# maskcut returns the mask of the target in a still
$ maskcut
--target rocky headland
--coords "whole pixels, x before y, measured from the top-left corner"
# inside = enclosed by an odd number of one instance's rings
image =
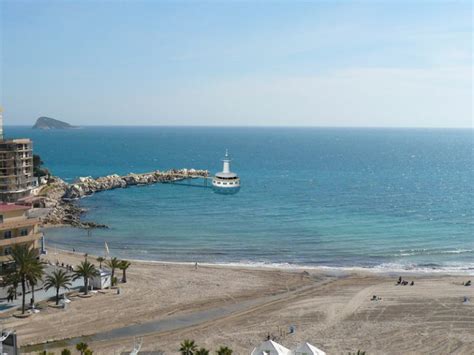
[[[124,176],[120,176],[115,174],[103,177],[94,178],[90,177],[81,177],[75,182],[71,184],[66,183],[62,179],[55,177],[50,178],[48,184],[42,187],[38,195],[44,198],[45,207],[50,209],[49,212],[42,220],[43,225],[48,226],[54,226],[67,225],[82,228],[107,228],[107,226],[93,222],[87,222],[81,221],[81,216],[87,211],[79,206],[76,201],[84,197],[98,192],[121,188],[126,188],[132,186],[148,185],[158,183],[169,183],[191,178],[208,177],[210,173],[206,170],[184,169],[178,170],[174,169],[166,171],[156,171],[148,173],[134,174],[132,173]]]
[[[36,122],[32,128],[35,129],[47,130],[52,129],[66,129],[79,128],[66,122],[58,120],[53,118],[43,116],[38,118]]]

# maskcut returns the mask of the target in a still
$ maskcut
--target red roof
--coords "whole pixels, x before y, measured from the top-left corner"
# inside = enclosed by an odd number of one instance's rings
[[[0,213],[3,212],[15,211],[20,210],[28,210],[32,207],[29,206],[12,204],[0,204]]]

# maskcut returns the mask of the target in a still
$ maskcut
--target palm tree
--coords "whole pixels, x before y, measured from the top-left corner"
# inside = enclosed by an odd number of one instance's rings
[[[195,352],[195,355],[209,355],[210,352],[208,352],[210,351],[204,348],[201,348]]]
[[[216,352],[217,355],[232,355],[233,351],[229,348],[225,346],[221,346]]]
[[[33,307],[35,300],[35,286],[42,281],[42,280],[44,273],[44,266],[43,262],[42,262],[37,259],[36,260],[38,264],[39,262],[40,266],[37,271],[35,271],[30,274],[27,278],[29,285],[31,288],[31,304]]]
[[[44,287],[46,291],[52,288],[56,288],[56,305],[60,304],[59,303],[59,292],[62,287],[68,290],[71,285],[71,276],[67,274],[67,272],[61,269],[55,271],[50,275],[46,276]]]
[[[13,260],[19,277],[22,290],[22,314],[26,313],[25,312],[25,304],[26,284],[28,280],[35,279],[41,279],[44,272],[43,270],[44,264],[37,259],[37,254],[33,249],[28,246],[23,244],[24,245],[18,245],[13,247],[11,254]]]
[[[15,301],[17,298],[17,291],[20,281],[19,274],[18,274],[15,269],[14,271],[10,271],[6,274],[5,279],[5,283],[6,285],[10,285],[13,292],[12,293],[14,297]]]
[[[97,257],[97,262],[99,262],[99,269],[103,268],[102,267],[102,264],[106,259],[103,257]]]
[[[61,355],[70,355],[72,354],[70,350],[66,348],[61,351]]]
[[[33,306],[34,305],[35,297],[34,293],[35,291],[35,287],[38,281],[31,277],[29,277],[28,280],[29,287],[31,288],[31,305],[29,306]]]
[[[35,300],[35,286],[42,281],[43,273],[44,275],[43,267],[42,265],[41,270],[41,272],[38,272],[32,273],[27,277],[29,286],[30,286],[32,295],[31,298],[31,304],[33,307]],[[40,263],[43,265],[41,262]]]
[[[111,283],[113,287],[115,283],[114,277],[115,273],[115,269],[119,268],[120,266],[120,262],[122,262],[115,257],[111,259],[107,261],[106,260],[106,264],[111,270]]]
[[[181,346],[179,350],[180,351],[182,355],[195,355],[195,353],[197,349],[197,347],[194,341],[194,340],[185,339],[180,345]]]
[[[122,260],[119,265],[119,269],[122,270],[123,273],[122,278],[122,283],[126,283],[127,281],[126,274],[126,270],[130,267],[131,263],[129,261],[123,260]]]
[[[87,349],[88,351],[88,344],[83,342],[79,342],[81,343],[76,344],[76,351],[77,349],[80,353],[82,355],[84,354]]]
[[[86,261],[81,262],[79,266],[76,269],[74,273],[73,280],[76,280],[83,277],[84,281],[85,295],[89,294],[88,293],[89,283],[89,279],[91,278],[99,275],[99,271],[96,269],[94,265],[89,262],[90,261],[84,260]]]

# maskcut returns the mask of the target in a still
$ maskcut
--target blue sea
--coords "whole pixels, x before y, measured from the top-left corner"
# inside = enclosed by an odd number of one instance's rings
[[[343,268],[368,268],[376,270],[445,270],[474,272],[474,157],[473,130],[437,129],[267,128],[171,127],[96,127],[59,131],[36,131],[26,127],[5,127],[9,137],[32,137],[35,150],[53,173],[70,182],[81,176],[97,176],[179,168],[209,169],[213,173],[222,169],[221,159],[227,147],[232,157],[232,169],[241,176],[242,187],[236,195],[217,194],[208,188],[163,184],[101,192],[80,201],[80,205],[88,209],[85,219],[109,225],[108,230],[94,230],[90,236],[83,229],[59,228],[44,231],[48,246],[103,255],[105,240],[114,256],[136,259],[237,264]]]

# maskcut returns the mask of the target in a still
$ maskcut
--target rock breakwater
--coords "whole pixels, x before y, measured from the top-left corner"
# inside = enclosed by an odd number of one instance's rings
[[[45,201],[45,206],[51,210],[42,221],[44,225],[68,225],[81,228],[107,228],[107,225],[81,221],[81,217],[86,211],[78,206],[76,201],[81,198],[98,192],[140,185],[148,185],[158,183],[168,183],[191,178],[208,177],[210,173],[206,170],[184,169],[173,170],[136,174],[132,173],[122,176],[115,174],[103,177],[94,178],[90,177],[80,177],[76,182],[69,184],[56,177],[51,179],[51,181],[40,190],[39,195],[43,196]]]

